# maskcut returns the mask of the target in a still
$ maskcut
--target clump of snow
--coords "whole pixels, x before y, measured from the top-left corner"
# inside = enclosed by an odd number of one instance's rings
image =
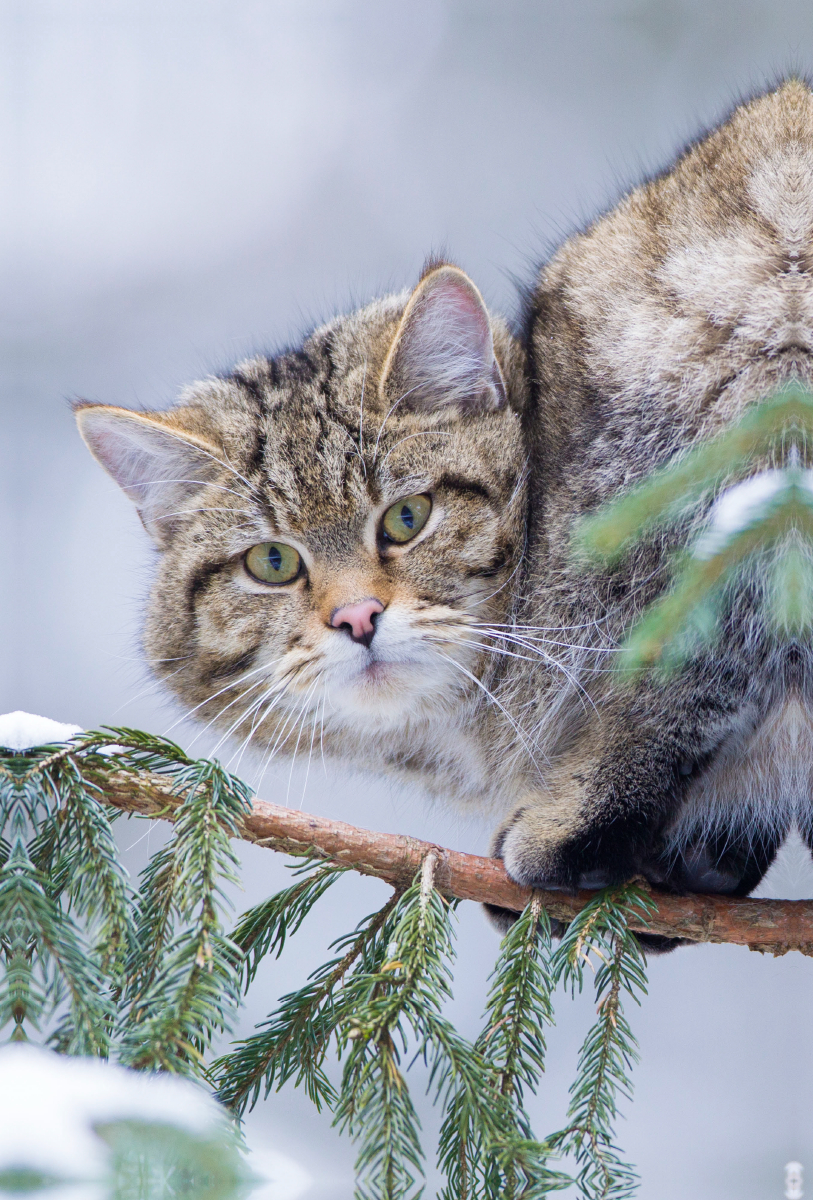
[[[175,1077],[144,1074],[94,1059],[61,1056],[44,1048],[14,1043],[0,1048],[0,1171],[25,1168],[64,1180],[101,1180],[106,1176],[110,1151],[93,1126],[125,1119],[173,1126],[195,1136],[215,1136],[228,1130],[228,1121],[220,1107],[195,1084]]]
[[[95,1129],[120,1121],[133,1121],[172,1127],[192,1136],[228,1144],[234,1129],[225,1111],[199,1085],[175,1076],[141,1073],[95,1059],[62,1056],[38,1046],[14,1043],[0,1048],[0,1172],[27,1170],[70,1186],[46,1192],[54,1200],[105,1200],[110,1185],[111,1149]],[[250,1138],[244,1160],[247,1176],[257,1181],[247,1200],[298,1200],[314,1183],[309,1172],[287,1155],[264,1145],[253,1145]]]
[[[68,741],[72,736],[84,732],[80,726],[61,723],[48,718],[19,711],[0,715],[0,746],[15,751],[21,751],[35,747]]]
[[[766,470],[743,482],[726,489],[715,502],[710,511],[707,525],[693,547],[693,556],[703,559],[709,558],[721,551],[733,536],[746,529],[763,517],[772,503],[783,492],[799,487],[813,494],[813,472],[791,468]]]

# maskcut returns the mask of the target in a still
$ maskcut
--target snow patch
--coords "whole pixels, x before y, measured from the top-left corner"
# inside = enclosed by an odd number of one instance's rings
[[[48,718],[18,711],[0,715],[0,747],[20,751],[40,746],[66,742],[75,735],[84,732],[80,726],[58,722]]]
[[[64,1180],[104,1180],[109,1162],[109,1148],[95,1132],[94,1125],[129,1119],[173,1126],[193,1135],[216,1136],[229,1125],[221,1108],[195,1084],[175,1077],[144,1074],[94,1059],[63,1056],[33,1045],[13,1044],[0,1048],[0,1170],[26,1168]]]
[[[707,526],[698,538],[691,550],[695,558],[708,559],[721,551],[732,537],[744,530],[762,518],[773,501],[783,492],[798,486],[813,496],[813,471],[771,469],[760,473],[745,481],[727,489],[717,498],[710,511]]]

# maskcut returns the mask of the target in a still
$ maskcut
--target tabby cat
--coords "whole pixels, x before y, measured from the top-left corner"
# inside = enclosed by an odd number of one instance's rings
[[[196,716],[273,753],[308,755],[312,746],[362,765],[417,777],[438,794],[482,802],[502,793],[505,763],[486,694],[502,661],[491,645],[510,616],[525,537],[527,454],[520,415],[525,391],[523,355],[503,321],[489,317],[479,292],[463,272],[448,264],[431,264],[412,295],[389,297],[317,330],[294,352],[242,362],[231,374],[193,385],[166,413],[140,413],[104,406],[79,406],[79,428],[92,451],[131,497],[162,555],[147,615],[145,645],[149,662]]]
[[[569,554],[573,521],[693,444],[716,433],[751,404],[794,376],[810,385],[813,311],[813,94],[793,80],[747,104],[681,156],[670,170],[631,192],[614,210],[568,241],[541,271],[518,342],[486,308],[472,281],[451,264],[433,263],[410,296],[390,297],[315,331],[298,351],[243,362],[231,374],[193,385],[168,412],[138,413],[106,406],[78,406],[80,430],[93,453],[133,499],[162,556],[145,624],[149,662],[196,716],[272,753],[308,753],[312,745],[364,766],[414,777],[436,794],[501,814],[493,849],[522,884],[575,888],[643,874],[663,887],[744,894],[757,884],[794,819],[811,842],[810,646],[772,644],[747,596],[733,601],[721,643],[695,657],[677,677],[622,687],[608,669],[611,651],[641,608],[668,585],[665,538],[649,540],[612,572],[586,571]]]

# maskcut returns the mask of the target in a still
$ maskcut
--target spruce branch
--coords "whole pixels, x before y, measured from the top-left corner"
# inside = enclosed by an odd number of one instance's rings
[[[488,996],[485,1027],[474,1046],[495,1073],[495,1087],[505,1106],[505,1115],[511,1126],[509,1135],[496,1144],[485,1142],[463,1092],[456,1093],[448,1103],[439,1141],[439,1163],[448,1180],[440,1200],[496,1200],[541,1197],[568,1185],[572,1180],[548,1167],[549,1148],[535,1140],[524,1105],[524,1089],[535,1092],[543,1072],[545,1051],[544,1025],[553,1023],[551,992],[553,983],[549,968],[550,926],[539,896],[535,895],[503,939]]]
[[[294,874],[299,877],[296,883],[264,901],[244,914],[232,937],[243,953],[246,991],[253,981],[260,963],[269,953],[279,957],[288,938],[296,933],[315,904],[335,881],[347,871],[346,867],[320,862],[307,861],[304,865],[297,865]]]
[[[630,1070],[638,1057],[636,1044],[624,1012],[623,998],[625,994],[639,1004],[641,995],[646,995],[645,959],[641,948],[629,925],[632,915],[645,922],[652,908],[651,899],[632,884],[603,891],[573,921],[552,959],[552,975],[573,991],[583,989],[585,965],[594,967],[598,1019],[586,1036],[580,1052],[576,1079],[571,1088],[567,1127],[548,1138],[552,1150],[574,1156],[578,1170],[576,1181],[584,1200],[629,1200],[638,1185],[634,1169],[622,1160],[614,1141],[614,1126],[618,1113],[618,1095],[631,1100]]]
[[[279,1008],[260,1026],[261,1032],[238,1043],[235,1050],[217,1060],[211,1068],[219,1099],[239,1115],[256,1103],[262,1089],[266,1098],[273,1088],[278,1090],[293,1077],[296,1086],[303,1086],[317,1108],[334,1106],[338,1096],[322,1068],[332,1039],[340,1022],[353,1016],[344,997],[336,997],[337,988],[349,970],[360,960],[368,973],[381,958],[380,935],[400,897],[396,891],[382,908],[359,924],[355,931],[331,944],[340,953],[314,972],[305,987],[282,997]],[[297,893],[292,903],[303,906],[305,895],[303,884],[314,883],[311,898],[323,892],[326,879],[322,876],[305,880],[273,898],[267,908],[276,914],[276,928],[269,921],[262,935],[280,951],[286,933],[278,933],[286,919],[283,896]],[[253,932],[253,921],[243,918],[235,935],[238,942],[242,931]],[[246,987],[253,980],[254,972],[248,968]]]
[[[498,1076],[480,1052],[465,1040],[442,1014],[442,1006],[451,996],[452,929],[449,906],[433,885],[437,854],[430,850],[413,884],[402,897],[381,933],[380,944],[386,946],[386,960],[352,975],[343,990],[353,1016],[339,1027],[339,1052],[346,1057],[335,1123],[361,1141],[356,1167],[358,1200],[394,1200],[422,1194],[414,1173],[423,1174],[418,1122],[401,1068],[402,1058],[414,1044],[414,1055],[429,1066],[429,1087],[444,1107],[453,1095],[467,1110],[477,1137],[493,1152],[502,1149],[507,1157],[519,1149],[510,1110],[498,1086]]]
[[[382,879],[398,888],[407,888],[429,851],[438,853],[434,884],[445,897],[490,903],[520,914],[534,893],[510,880],[501,861],[444,848],[412,837],[369,831],[343,822],[290,809],[253,797],[238,834],[247,841],[297,857],[313,856]],[[778,954],[793,950],[813,955],[813,902],[738,898],[715,895],[678,895],[652,892],[654,907],[645,924],[634,912],[630,917],[630,928],[700,942],[743,944],[755,950]],[[171,821],[178,802],[163,777],[146,773],[132,778],[111,772],[99,780],[108,803],[124,810]],[[541,903],[551,919],[569,922],[596,896],[594,892],[567,893],[539,891]]]
[[[69,1008],[54,1036],[55,1043],[69,1053],[107,1056],[109,1049],[109,1032],[113,1013],[102,969],[85,943],[80,930],[47,893],[44,879],[29,860],[22,841],[17,839],[0,878],[0,938],[5,968],[0,993],[0,1026],[14,1022],[13,1040],[26,1040],[25,1023],[37,1030],[48,1013],[52,994],[59,997],[60,984],[68,996]]]
[[[693,450],[579,523],[573,537],[574,554],[590,564],[602,563],[612,570],[633,546],[668,524],[697,525],[698,514],[707,509],[705,525],[694,533],[690,546],[673,552],[666,563],[672,584],[667,592],[651,604],[628,631],[615,662],[618,669],[632,676],[651,669],[670,670],[679,667],[691,654],[717,637],[736,590],[747,590],[749,606],[762,610],[766,635],[781,641],[810,635],[813,628],[813,491],[810,472],[802,469],[813,445],[813,396],[794,385],[749,410],[732,429]]]
[[[55,1014],[59,1022],[53,1038],[60,1049],[106,1054],[113,1045],[129,1065],[182,1071],[202,1071],[204,1053],[216,1031],[226,1029],[239,1002],[243,952],[224,933],[225,884],[237,882],[234,842],[249,807],[247,787],[211,761],[194,762],[172,743],[135,730],[107,730],[83,734],[58,749],[49,747],[0,758],[0,815],[5,844],[11,848],[3,869],[0,944],[4,958],[3,1011],[23,1034],[23,1022],[34,1025]],[[174,818],[173,837],[148,865],[135,899],[118,857],[102,788],[109,777],[136,781],[146,771],[161,790]]]
[[[127,965],[128,987],[124,997],[126,1008],[120,1027],[120,1056],[126,1064],[142,1068],[197,1071],[216,1031],[225,1029],[239,1004],[242,956],[239,946],[224,933],[220,911],[228,905],[223,884],[239,882],[236,870],[238,860],[231,843],[248,806],[245,788],[229,777],[217,763],[206,761],[180,765],[172,784],[181,801],[174,824],[174,838],[146,867],[140,896],[135,945]]]

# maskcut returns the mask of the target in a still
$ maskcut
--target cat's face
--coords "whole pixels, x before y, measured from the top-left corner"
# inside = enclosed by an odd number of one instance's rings
[[[455,268],[442,266],[429,273],[411,296],[382,301],[316,332],[298,352],[243,363],[231,376],[194,385],[167,414],[134,414],[101,406],[80,408],[80,427],[93,452],[133,498],[162,555],[147,618],[145,642],[150,663],[191,710],[223,731],[267,745],[351,729],[358,737],[437,717],[460,702],[492,657],[484,625],[505,620],[524,530],[524,458],[518,413],[506,398],[522,390],[517,348],[501,324],[491,322],[473,285]]]

